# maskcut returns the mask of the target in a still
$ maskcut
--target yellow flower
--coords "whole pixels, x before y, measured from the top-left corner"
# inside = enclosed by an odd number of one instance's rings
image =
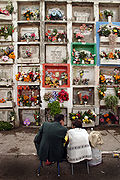
[[[75,119],[75,116],[73,116],[72,119]]]

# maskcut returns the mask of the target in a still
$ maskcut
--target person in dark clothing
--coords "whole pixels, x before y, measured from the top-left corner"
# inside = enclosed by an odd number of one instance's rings
[[[50,162],[59,162],[63,160],[65,154],[64,145],[64,138],[67,132],[67,128],[64,127],[64,115],[60,114],[56,114],[54,118],[54,122],[44,122],[42,126],[40,128],[38,133],[35,137],[34,141],[38,156],[41,161],[46,161],[48,160]]]

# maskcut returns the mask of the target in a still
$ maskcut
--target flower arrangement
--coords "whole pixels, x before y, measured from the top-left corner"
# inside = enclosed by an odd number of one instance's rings
[[[106,19],[108,19],[108,15],[109,16],[113,17],[113,11],[109,10],[104,10],[104,15]]]
[[[13,46],[9,46],[5,49],[0,49],[0,56],[1,60],[5,62],[9,60],[9,59],[13,59],[14,61],[15,57],[14,50]]]
[[[12,13],[14,9],[14,8],[11,1],[9,0],[7,5],[6,5],[5,9],[1,9],[0,7],[0,14],[3,14],[9,16],[9,14],[13,14]]]
[[[97,32],[98,32],[100,36],[103,36],[107,37],[112,33],[119,37],[120,37],[120,28],[119,27],[115,27],[111,28],[106,25],[102,25]]]
[[[0,98],[0,103],[5,103],[6,101],[3,97],[1,100]]]
[[[89,109],[90,110],[83,112],[79,112],[78,110],[78,113],[69,113],[69,117],[71,121],[74,121],[80,119],[78,120],[82,120],[83,123],[93,123],[91,122],[95,121],[96,116],[97,116],[94,111]]]
[[[27,73],[23,72],[18,72],[18,74],[16,74],[16,80],[18,81],[31,82],[36,82],[34,81],[40,82],[40,72],[36,69],[34,73],[32,69],[32,71],[28,71]]]
[[[77,120],[79,120],[77,119],[82,120],[83,116],[82,117],[82,112],[77,111],[79,112],[77,113],[69,113],[69,117],[71,121]]]
[[[67,85],[68,76],[66,72],[61,73],[60,75],[56,77],[55,74],[54,74],[51,72],[46,71],[45,76],[45,85],[47,85],[51,87],[57,88],[63,85]]]
[[[27,56],[27,57],[31,57],[32,53],[30,50],[26,50],[25,53]]]
[[[119,119],[118,116],[117,116],[113,113],[112,112],[108,112],[106,113],[100,114],[100,120],[99,118],[100,124],[104,124],[102,125],[107,124],[118,124],[119,123]]]
[[[40,112],[36,111],[35,112],[33,115],[36,123],[36,125],[38,125],[40,124]]]
[[[116,68],[115,67],[113,74],[113,76],[115,84],[119,84],[120,82],[120,71]]]
[[[66,91],[62,89],[60,92],[56,92],[56,91],[45,93],[44,98],[45,101],[49,101],[49,103],[52,103],[54,101],[59,101],[61,103],[65,101],[68,101],[69,99],[69,95]]]
[[[79,33],[74,33],[74,39],[78,40],[79,42],[83,42],[83,40],[82,40],[84,37],[85,36],[80,33],[82,32],[77,32]]]
[[[14,122],[16,119],[16,114],[14,110],[12,112],[11,110],[9,114],[10,122]]]
[[[41,102],[39,92],[39,88],[41,87],[37,86],[18,86],[17,90],[18,88],[17,102],[18,106],[29,106],[27,107],[33,106],[40,105]],[[26,93],[29,91],[29,94]]]
[[[76,64],[94,64],[94,58],[96,55],[89,52],[89,53],[83,50],[81,51],[76,51],[74,47],[72,53],[73,59],[73,63]]]
[[[110,28],[106,25],[102,25],[97,32],[98,32],[100,36],[103,36],[108,37],[111,33],[111,32]]]
[[[84,83],[82,79],[82,78],[84,74],[84,70],[80,70],[79,73],[79,77],[77,77],[73,78],[73,84],[77,85],[81,85],[81,83]]]
[[[100,85],[97,89],[98,91],[99,99],[102,100],[105,96],[106,89],[106,85]]]
[[[23,123],[24,125],[29,126],[30,125],[30,121],[29,118],[26,118]]]
[[[99,81],[100,84],[106,84],[106,79],[104,75],[100,72]]]
[[[33,18],[33,12],[31,10],[27,10],[23,15],[26,19],[27,20],[29,21],[31,18],[32,16]]]
[[[14,26],[12,25],[3,25],[5,26],[1,26],[0,29],[0,36],[4,36],[5,39],[7,39],[9,35],[12,36],[12,34],[14,31]]]
[[[107,53],[104,51],[103,50],[100,54],[100,58],[105,58],[106,60],[110,59],[114,59],[112,60],[116,59],[120,59],[120,50],[115,50],[115,52],[111,52]]]
[[[62,33],[57,31],[57,29],[52,29],[54,30],[48,30],[45,34],[46,40],[52,42],[57,41],[61,41],[59,40],[64,41],[62,40],[66,39],[66,34],[67,33],[63,32]]]
[[[89,98],[89,96],[87,95],[83,95],[85,96],[82,96],[83,101],[85,102],[86,101],[87,102]]]
[[[62,20],[66,18],[64,17],[62,12],[58,9],[53,9],[50,14],[49,13],[46,17],[46,20]]]
[[[58,94],[58,99],[59,97],[60,102],[68,101],[69,99],[69,95],[66,91],[62,89]]]
[[[21,36],[20,40],[23,41],[38,41],[39,39],[39,37],[34,34],[36,33],[26,33],[22,36]]]

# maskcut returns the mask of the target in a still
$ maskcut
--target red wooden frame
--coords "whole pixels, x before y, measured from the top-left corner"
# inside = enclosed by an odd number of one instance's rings
[[[68,75],[67,85],[62,85],[58,87],[62,88],[61,87],[63,88],[70,87],[70,64],[53,64],[51,63],[52,64],[45,63],[47,64],[43,64],[43,71],[42,82],[42,86],[46,88],[53,88],[48,85],[45,85],[45,75],[46,71],[51,72],[59,72],[61,75],[62,72],[66,72]]]

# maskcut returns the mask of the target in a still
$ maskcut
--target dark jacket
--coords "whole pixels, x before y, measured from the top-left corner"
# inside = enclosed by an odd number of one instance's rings
[[[40,160],[44,161],[48,160],[49,161],[61,161],[63,159],[64,153],[64,148],[63,144],[64,142],[64,138],[66,134],[67,130],[68,129],[64,127],[58,122],[44,122],[42,126],[40,128],[38,133],[35,137],[34,142],[37,150],[37,154],[38,154]]]

